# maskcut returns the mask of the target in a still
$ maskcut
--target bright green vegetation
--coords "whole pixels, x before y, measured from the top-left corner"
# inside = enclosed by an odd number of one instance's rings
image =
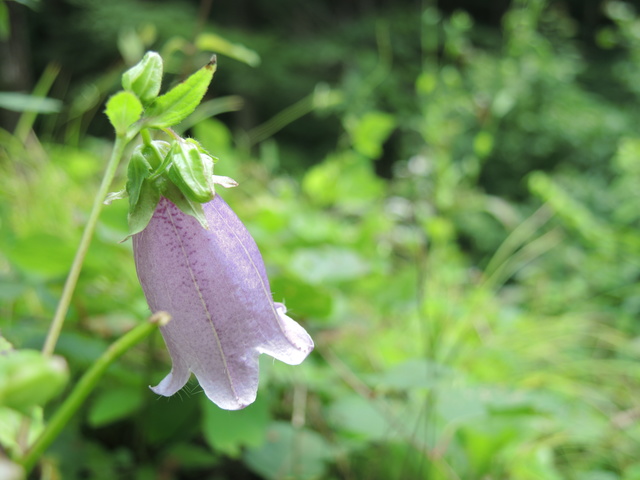
[[[95,35],[115,48],[119,9],[131,8],[126,20],[138,22],[139,30],[119,30],[123,63],[84,78],[64,95],[58,66],[47,68],[34,90],[35,97],[62,97],[64,108],[50,98],[0,96],[0,104],[43,113],[23,113],[15,131],[0,130],[0,334],[17,349],[41,349],[114,143],[103,111],[106,98],[119,89],[120,76],[150,48],[158,50],[176,79],[206,64],[212,52],[218,53],[218,69],[205,101],[181,126],[218,160],[214,170],[241,183],[235,189],[217,189],[253,233],[268,266],[275,301],[285,300],[289,313],[311,333],[317,348],[301,366],[292,367],[264,358],[258,401],[243,411],[227,412],[208,402],[195,382],[179,396],[160,398],[147,389],[166,374],[170,359],[156,332],[116,360],[43,458],[43,471],[60,471],[63,479],[409,479],[640,480],[640,40],[640,19],[626,2],[610,2],[604,9],[608,23],[579,38],[579,26],[557,3],[514,1],[498,29],[480,25],[462,10],[446,16],[433,8],[399,7],[295,41],[258,32],[204,27],[189,49],[186,39],[197,18],[191,7],[162,12],[121,1],[88,3],[84,15],[104,15]],[[81,377],[114,341],[150,316],[136,277],[130,243],[126,200],[103,207],[53,359],[24,354],[33,377],[20,380],[37,394],[20,407],[21,392],[0,379],[0,442],[7,458],[20,459],[26,417],[32,441]],[[123,161],[110,190],[123,190],[127,164]],[[256,118],[228,114],[243,108],[243,96]],[[0,361],[0,375],[17,372]],[[50,382],[32,381],[50,370]],[[92,65],[88,51],[80,66]]]

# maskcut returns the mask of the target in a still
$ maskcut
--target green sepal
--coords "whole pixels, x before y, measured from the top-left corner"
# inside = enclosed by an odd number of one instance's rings
[[[60,356],[47,357],[37,350],[13,350],[0,355],[0,406],[5,406],[26,414],[32,406],[42,406],[61,392],[68,380],[69,374],[66,362]]]
[[[214,192],[211,183],[211,178],[213,174],[213,160],[208,156],[201,153],[197,145],[191,142],[176,142],[169,154],[171,158],[171,165],[168,170],[167,175],[170,180],[178,187],[185,197],[193,202],[202,203],[206,203],[213,199]]]
[[[135,123],[140,117],[143,111],[143,107],[140,101],[135,94],[127,91],[121,91],[112,96],[108,101],[106,107],[105,112],[114,128],[118,136],[123,136],[131,125]]]
[[[133,210],[138,202],[142,185],[145,179],[149,177],[151,173],[151,166],[144,156],[141,151],[146,146],[142,145],[138,145],[134,151],[129,161],[126,187],[126,191],[129,197],[129,213]]]
[[[144,230],[150,221],[154,213],[156,207],[160,199],[160,188],[157,183],[145,178],[140,185],[138,201],[134,204],[130,204],[128,218],[129,232],[129,236],[137,234]]]
[[[205,216],[203,208],[201,203],[191,201],[181,192],[179,188],[170,182],[167,182],[166,188],[163,191],[163,195],[178,207],[182,212],[195,218],[196,218],[203,228],[208,230],[209,226]]]
[[[215,55],[210,62],[189,77],[183,82],[179,84],[163,95],[157,98],[155,102],[149,107],[145,115],[144,126],[152,128],[166,128],[178,124],[194,111],[202,99],[207,90],[216,69]]]
[[[147,105],[153,101],[158,95],[160,90],[163,70],[163,62],[161,57],[157,52],[149,51],[144,55],[143,59],[123,74],[122,79],[122,85],[125,90],[133,92],[141,101],[143,105]]]
[[[210,157],[214,164],[220,159],[211,154],[199,141],[194,138],[185,138],[184,141],[197,147],[198,151],[202,154],[206,155]]]
[[[131,213],[135,208],[139,199],[141,187],[144,180],[149,178],[155,167],[160,165],[170,149],[170,145],[166,142],[162,141],[154,141],[149,145],[141,144],[135,148],[129,161],[126,188],[129,198],[129,212]]]

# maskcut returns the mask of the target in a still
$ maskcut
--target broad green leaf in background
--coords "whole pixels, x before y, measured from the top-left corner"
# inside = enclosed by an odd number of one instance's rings
[[[264,396],[259,395],[256,401],[244,409],[237,411],[230,411],[221,409],[204,397],[202,403],[204,422],[202,427],[205,438],[214,452],[220,452],[235,458],[239,456],[243,447],[260,447],[265,441],[270,418],[268,408],[268,404]]]
[[[204,446],[198,444],[188,443],[178,443],[164,453],[163,457],[169,461],[178,465],[180,470],[211,469],[221,463],[221,457],[214,452],[212,452]]]
[[[101,427],[109,424],[131,415],[138,410],[143,405],[144,397],[148,392],[139,388],[129,387],[122,387],[106,390],[101,392],[93,399],[88,416],[88,423],[93,427]]]
[[[282,422],[273,422],[267,430],[267,440],[262,446],[255,448],[249,448],[244,455],[244,460],[251,469],[269,480],[275,480],[287,478],[294,478],[298,480],[310,480],[324,478],[328,460],[332,457],[332,450],[330,446],[322,436],[315,432],[304,428],[296,429],[290,423]]]
[[[384,182],[376,176],[368,159],[352,151],[346,151],[331,155],[323,162],[309,169],[305,175],[302,184],[303,190],[317,205],[328,206],[338,203],[343,210],[362,210],[372,208],[375,201],[382,198],[385,187]]]
[[[291,275],[281,276],[275,275],[270,278],[270,284],[274,297],[278,301],[283,301],[289,309],[289,313],[293,316],[312,317],[315,319],[320,319],[327,318],[331,313],[333,306],[333,297],[331,292],[326,289],[321,285],[312,285],[298,279]]]
[[[289,268],[300,278],[312,285],[333,282],[353,280],[363,276],[369,271],[370,267],[366,260],[352,250],[338,247],[328,246],[316,248],[301,248],[292,253]]]
[[[377,388],[395,390],[399,391],[417,389],[436,388],[440,382],[449,382],[460,375],[455,372],[450,366],[436,363],[425,358],[415,358],[403,362],[397,365],[392,366],[384,372],[380,374],[375,374],[370,376],[370,383]]]
[[[145,440],[148,444],[165,448],[189,438],[201,431],[200,402],[199,394],[190,392],[188,388],[194,385],[188,385],[186,389],[182,391],[180,396],[175,396],[170,398],[158,397],[147,405],[140,413]],[[154,384],[154,381],[148,383]]]
[[[18,280],[7,275],[0,274],[0,301],[9,302],[18,298],[23,294],[28,287],[28,283]]]
[[[384,416],[381,410],[376,407],[374,399],[369,400],[355,394],[351,394],[340,398],[335,401],[328,410],[328,418],[335,429],[347,432],[353,435],[360,436],[369,440],[384,440],[394,435],[394,429],[388,418]]]
[[[370,111],[359,117],[347,120],[347,128],[351,135],[354,149],[361,154],[372,159],[378,159],[382,154],[382,146],[395,127],[396,121],[393,115],[379,111]]]
[[[473,421],[486,415],[487,411],[481,389],[471,387],[467,388],[460,388],[450,387],[448,388],[440,388],[437,395],[438,403],[438,413],[446,422],[464,422]]]
[[[75,247],[66,239],[43,233],[30,235],[24,238],[17,239],[7,246],[4,253],[10,261],[23,272],[49,278],[64,275],[68,270],[71,264],[73,258]]]

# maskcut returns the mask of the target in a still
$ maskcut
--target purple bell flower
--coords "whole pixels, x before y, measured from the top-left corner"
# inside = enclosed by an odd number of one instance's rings
[[[255,242],[240,220],[217,193],[211,202],[202,205],[210,229],[205,230],[195,218],[184,213],[165,197],[161,198],[147,227],[133,237],[135,261],[139,279],[152,312],[167,311],[173,318],[161,331],[172,360],[172,371],[155,387],[151,387],[155,393],[166,396],[172,395],[184,386],[193,371],[208,398],[222,408],[232,410],[244,408],[255,400],[258,386],[258,357],[262,352],[290,365],[300,364],[314,348],[313,341],[304,329],[287,315],[284,304],[274,303],[262,258]]]

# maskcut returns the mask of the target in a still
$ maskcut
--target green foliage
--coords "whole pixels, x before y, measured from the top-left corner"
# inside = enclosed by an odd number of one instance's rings
[[[108,370],[102,383],[47,455],[48,466],[63,478],[236,478],[253,474],[259,478],[606,479],[630,480],[638,477],[640,370],[638,345],[640,305],[640,155],[637,14],[626,2],[608,2],[603,9],[611,21],[595,36],[605,55],[580,39],[576,22],[556,3],[514,1],[503,18],[501,30],[490,30],[462,10],[446,15],[429,6],[418,16],[401,5],[379,18],[359,17],[317,37],[288,43],[261,32],[195,36],[199,50],[221,49],[245,63],[226,63],[220,80],[246,99],[248,117],[276,108],[286,113],[246,132],[227,118],[195,120],[190,132],[206,151],[220,157],[215,170],[239,180],[243,188],[220,192],[249,228],[264,254],[275,299],[285,301],[290,315],[312,332],[317,351],[295,371],[264,360],[257,403],[240,412],[221,411],[204,399],[195,383],[171,399],[157,398],[145,388],[164,375],[169,360],[158,336],[135,348]],[[51,118],[65,144],[50,137],[43,117],[35,126],[40,143],[3,131],[0,152],[0,329],[19,350],[40,347],[83,227],[109,143],[85,133],[90,111],[116,81],[108,74],[68,102],[77,116]],[[103,211],[58,349],[76,379],[114,340],[149,313],[136,279],[129,243],[119,243],[129,232],[125,202],[115,202]],[[128,167],[136,172],[126,190],[133,203],[134,230],[144,224],[158,191],[148,187],[152,171],[172,164],[164,138],[153,140],[158,156],[147,145],[134,152]],[[192,101],[177,118],[165,113],[190,92],[183,82],[146,108],[155,126],[169,126],[192,111]],[[0,411],[0,441],[8,455],[18,455],[17,433],[25,415],[4,407]],[[173,51],[165,65],[168,72],[192,71],[202,57],[186,55],[188,41],[158,44],[158,51]],[[42,387],[46,415],[31,411],[31,436],[35,438],[59,399]],[[98,34],[116,31],[117,21],[104,12],[110,2],[89,2],[86,16],[106,15]],[[317,89],[318,81],[331,82],[331,102],[315,102]],[[173,187],[164,192],[186,209],[195,208],[192,200]],[[186,8],[165,26],[172,36],[190,13]],[[138,119],[132,115],[114,122],[122,133]],[[125,187],[126,179],[117,176],[116,189]]]
[[[26,414],[33,406],[42,406],[60,393],[68,380],[68,370],[65,360],[59,357],[48,358],[43,356],[40,352],[26,349],[17,351],[7,350],[0,355],[0,407],[7,407]]]
[[[162,78],[163,68],[162,58],[155,52],[147,52],[141,61],[125,72],[122,77],[122,85],[124,89],[132,92],[139,98],[143,105],[151,103],[158,95],[160,91]]]
[[[325,463],[331,456],[331,450],[329,445],[318,433],[304,429],[295,429],[287,422],[274,422],[267,432],[267,439],[261,447],[248,449],[244,459],[248,466],[266,479],[272,480],[288,478],[307,480],[322,478],[325,471]]]
[[[117,135],[122,136],[126,133],[128,128],[136,122],[140,117],[143,111],[143,107],[140,101],[136,95],[130,92],[122,91],[111,97],[107,103],[105,112],[114,128]]]
[[[207,90],[216,69],[216,61],[214,56],[209,63],[190,76],[188,79],[172,88],[170,91],[159,97],[153,102],[145,113],[144,126],[151,128],[165,128],[178,124],[194,111],[202,99]]]
[[[136,413],[144,403],[142,391],[129,388],[118,388],[103,392],[95,398],[90,407],[87,420],[89,426],[95,428],[107,425]]]
[[[235,414],[219,408],[207,399],[203,399],[202,406],[204,420],[203,429],[204,437],[213,450],[234,458],[239,457],[243,447],[260,447],[265,442],[269,423],[269,416],[268,403],[260,396],[253,404]]]

